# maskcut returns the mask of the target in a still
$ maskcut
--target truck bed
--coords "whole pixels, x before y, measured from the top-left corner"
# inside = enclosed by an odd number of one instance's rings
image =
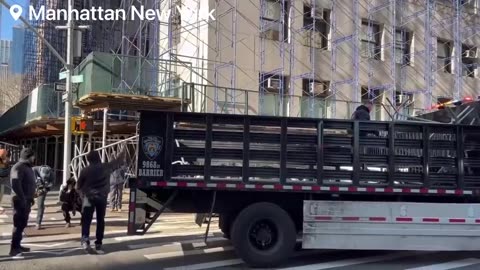
[[[288,118],[277,117],[143,111],[140,118],[140,129],[137,186],[146,190],[167,189],[186,189],[284,192],[299,193],[396,194],[418,196],[457,196],[470,197],[477,194],[480,189],[480,148],[480,127],[457,125],[408,122],[364,122],[345,120]]]

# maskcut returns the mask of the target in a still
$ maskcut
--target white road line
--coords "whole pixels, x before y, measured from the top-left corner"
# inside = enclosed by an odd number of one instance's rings
[[[135,240],[149,239],[156,238],[163,238],[179,236],[187,236],[198,237],[204,235],[204,232],[203,234],[201,233],[205,231],[203,230],[197,232],[191,232],[169,233],[164,233],[158,232],[154,234],[134,236],[129,236],[115,237],[114,240],[119,242]],[[209,231],[212,233],[218,232],[216,231]]]
[[[190,240],[172,242],[141,244],[132,245],[128,245],[129,250],[130,249],[141,249],[155,247],[161,247],[178,245],[187,244],[192,244],[193,248],[198,248],[202,246],[206,246],[204,242],[198,242],[202,239],[199,236],[198,238]],[[226,240],[225,238],[221,237],[212,237],[208,239],[208,242],[212,242],[217,241]]]
[[[277,270],[320,270],[354,265],[374,262],[390,260],[406,257],[418,254],[420,254],[415,252],[401,252],[382,256],[375,256],[360,258],[350,259],[328,262],[306,265],[296,267],[282,268]]]
[[[226,246],[224,247],[219,247],[203,249],[192,250],[186,251],[182,250],[176,251],[151,254],[144,255],[144,257],[150,260],[161,259],[171,258],[178,257],[189,256],[207,254],[224,252],[225,251],[229,251],[233,250],[233,246]]]
[[[470,258],[466,259],[454,261],[453,261],[437,264],[436,264],[420,267],[405,269],[408,270],[445,270],[463,267],[480,263],[480,259],[473,258]]]
[[[244,262],[240,259],[230,259],[232,260],[227,260],[219,261],[204,263],[197,264],[185,266],[168,268],[164,268],[164,270],[196,270],[209,269],[219,267],[229,266],[241,264]]]
[[[46,220],[42,222],[42,225],[65,225],[65,221],[61,220],[56,220]],[[105,219],[106,225],[108,225],[108,222],[113,222],[124,221],[128,221],[125,219],[107,219],[109,218]],[[29,225],[34,225],[37,223],[34,223],[31,219]],[[79,220],[72,220],[72,223],[79,222],[81,221]],[[92,224],[96,224],[96,220],[92,220]]]
[[[62,242],[51,244],[42,244],[26,243],[24,244],[25,246],[36,247],[55,248],[54,247],[65,245],[69,243],[72,243],[72,241],[65,241],[67,242]]]
[[[229,266],[243,264],[244,262],[240,259],[230,259],[232,260],[217,261],[205,263],[190,265],[180,266],[178,267],[166,268],[163,270],[198,270],[214,268],[219,267]],[[317,250],[304,250],[299,252],[298,252],[293,255],[292,258],[308,256],[315,255],[325,254],[337,252],[339,251],[335,250],[325,250],[321,251]]]

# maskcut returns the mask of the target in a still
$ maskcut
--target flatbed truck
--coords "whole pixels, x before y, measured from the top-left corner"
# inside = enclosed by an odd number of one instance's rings
[[[281,264],[293,253],[299,235],[304,249],[437,250],[480,250],[480,154],[480,127],[476,126],[417,122],[413,121],[389,122],[339,120],[156,111],[141,111],[139,128],[137,174],[130,182],[130,197],[128,233],[132,235],[144,234],[166,209],[177,212],[219,214],[219,229],[230,239],[239,257],[251,267],[269,267]]]

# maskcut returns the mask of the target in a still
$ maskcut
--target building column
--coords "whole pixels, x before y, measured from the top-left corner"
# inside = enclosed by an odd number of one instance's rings
[[[47,165],[48,159],[48,137],[43,138],[45,139],[45,144],[44,151],[45,149],[44,160],[44,164]]]
[[[93,134],[92,132],[88,132],[87,150],[87,152],[90,152],[92,149],[92,145],[93,141],[92,143]]]
[[[54,177],[55,185],[57,184],[57,179],[58,165],[58,161],[59,141],[59,137],[61,136],[55,136],[54,158],[54,162],[53,167],[55,173]]]
[[[36,159],[37,159],[35,163],[38,164],[42,163],[38,161],[42,161],[40,159],[39,147],[40,149],[40,138],[36,138],[35,141],[35,151]]]

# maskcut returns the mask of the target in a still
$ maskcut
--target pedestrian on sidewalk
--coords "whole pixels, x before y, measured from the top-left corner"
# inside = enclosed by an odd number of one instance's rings
[[[5,149],[0,149],[0,204],[1,204],[5,190],[5,186],[6,186],[9,179],[10,171],[9,152]],[[0,214],[2,214],[5,210],[0,206]]]
[[[53,184],[53,173],[52,168],[46,165],[38,166],[32,168],[35,174],[36,180],[36,184],[37,208],[36,227],[37,231],[41,229],[41,225],[45,209],[45,202],[47,194],[50,191]]]
[[[110,182],[110,175],[114,170],[119,168],[125,161],[125,151],[122,151],[115,160],[107,163],[102,163],[98,151],[92,151],[87,154],[87,160],[89,165],[82,170],[77,183],[77,189],[82,197],[82,227],[81,244],[84,250],[91,253],[89,237],[91,224],[94,212],[96,211],[96,218],[97,222],[95,248],[98,252],[102,250],[102,242],[104,237],[105,219]]]
[[[13,224],[14,226],[12,235],[10,256],[18,256],[22,254],[22,252],[29,252],[31,249],[20,246],[24,230],[27,226],[30,212],[34,202],[34,196],[36,188],[35,177],[32,167],[35,161],[35,155],[32,149],[25,148],[21,150],[20,159],[12,168],[10,174],[10,179],[12,191],[13,219]]]
[[[127,168],[125,164],[122,165],[122,166],[113,172],[110,176],[110,195],[109,193],[110,198],[109,203],[110,201],[110,210],[113,211],[121,211],[122,205],[122,200],[123,190],[126,179],[126,174]]]
[[[70,213],[71,211],[74,217],[78,211],[80,214],[82,210],[82,201],[80,196],[75,188],[76,182],[72,177],[67,182],[65,187],[62,188],[60,192],[60,200],[62,204],[61,208],[63,213],[64,219],[66,223],[66,228],[71,227],[71,218]]]

